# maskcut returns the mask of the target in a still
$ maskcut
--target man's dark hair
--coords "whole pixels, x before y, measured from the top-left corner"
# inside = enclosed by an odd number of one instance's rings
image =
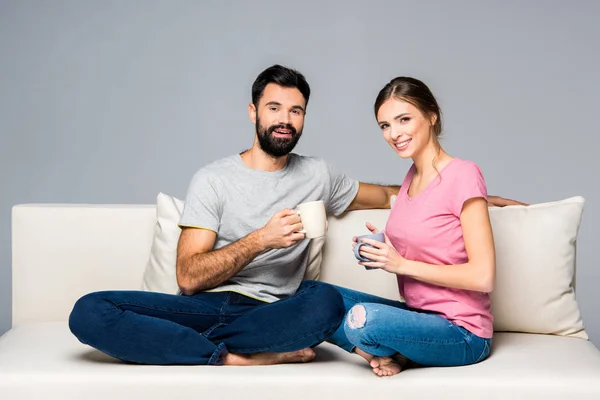
[[[266,69],[258,75],[252,86],[252,102],[258,109],[258,104],[263,94],[265,87],[270,83],[274,83],[281,86],[291,88],[297,88],[303,96],[307,106],[310,95],[310,88],[304,76],[298,71],[276,64]]]

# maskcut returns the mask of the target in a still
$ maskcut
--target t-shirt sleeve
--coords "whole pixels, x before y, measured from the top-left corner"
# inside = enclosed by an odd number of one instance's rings
[[[452,200],[450,204],[452,213],[459,218],[464,204],[467,200],[478,197],[481,197],[487,200],[487,187],[482,173],[479,167],[474,163],[470,162],[466,162],[461,168],[456,177],[452,190],[453,196],[450,196]]]
[[[326,173],[327,179],[329,179],[329,198],[326,205],[327,213],[337,216],[343,213],[354,199],[358,191],[359,183],[358,181],[353,179],[341,172],[331,165],[325,163]]]
[[[179,223],[179,227],[192,227],[211,230],[217,232],[220,226],[221,204],[218,194],[211,179],[209,174],[201,170],[196,173],[193,177],[188,188],[182,214]]]

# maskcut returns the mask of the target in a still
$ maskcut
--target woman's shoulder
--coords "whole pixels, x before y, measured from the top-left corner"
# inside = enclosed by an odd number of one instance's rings
[[[479,165],[475,162],[471,160],[454,157],[451,162],[453,166],[452,171],[454,175],[458,177],[477,176],[483,177],[482,171]]]

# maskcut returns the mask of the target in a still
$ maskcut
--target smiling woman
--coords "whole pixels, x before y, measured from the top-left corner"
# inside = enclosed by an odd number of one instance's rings
[[[365,267],[382,269],[397,276],[399,293],[406,302],[393,301],[338,287],[345,300],[347,314],[346,321],[334,335],[331,341],[364,357],[379,377],[398,374],[409,360],[424,366],[456,366],[476,363],[488,358],[493,332],[493,322],[489,293],[493,290],[495,271],[495,252],[488,210],[486,183],[476,163],[450,156],[442,148],[438,139],[442,131],[441,112],[433,94],[423,82],[411,77],[398,77],[389,82],[380,92],[375,102],[375,115],[384,138],[399,157],[413,159],[413,164],[406,174],[384,230],[384,242],[361,238],[368,246],[362,246],[358,254],[367,260],[358,262]],[[367,221],[367,228],[375,234],[380,231]]]
[[[421,81],[408,77],[399,77],[392,80],[379,94],[375,102],[375,114],[385,139],[396,152],[403,158],[411,158],[426,147],[436,150],[436,156],[440,156],[441,148],[439,140],[442,130],[442,119],[440,107],[430,90]],[[432,164],[436,170],[436,161],[442,163],[434,157]]]

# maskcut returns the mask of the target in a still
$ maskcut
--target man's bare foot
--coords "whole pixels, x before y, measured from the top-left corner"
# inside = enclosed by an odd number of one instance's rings
[[[379,357],[375,356],[370,362],[370,366],[373,368],[373,372],[380,377],[385,376],[391,376],[400,373],[402,369],[401,365],[396,362],[392,357]]]
[[[228,353],[223,359],[223,364],[226,365],[246,366],[261,365],[271,365],[287,363],[303,363],[312,361],[315,357],[315,352],[310,348],[306,348],[301,350],[293,352],[271,353],[240,354]]]

